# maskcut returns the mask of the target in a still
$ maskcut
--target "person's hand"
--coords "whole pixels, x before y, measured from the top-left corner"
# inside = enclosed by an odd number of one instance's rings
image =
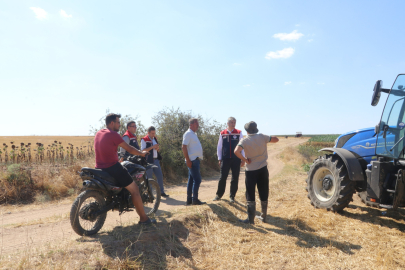
[[[218,161],[219,166],[221,166],[221,160]]]
[[[251,164],[251,162],[252,162],[250,158],[247,158],[246,162],[247,164]]]
[[[241,163],[240,167],[246,166],[245,165],[245,161],[242,160]]]
[[[122,159],[121,157],[119,161],[120,163],[124,161],[124,160],[123,156]]]
[[[187,167],[191,169],[192,167],[192,162],[193,161],[189,160],[187,162],[186,160]]]
[[[144,157],[150,153],[146,151],[142,151],[142,152],[141,156]]]
[[[160,147],[158,146],[160,145],[156,144],[152,146],[152,149],[156,149],[156,150]]]

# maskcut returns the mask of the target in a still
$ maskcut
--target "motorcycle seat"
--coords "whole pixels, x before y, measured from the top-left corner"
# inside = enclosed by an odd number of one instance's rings
[[[110,175],[106,172],[103,171],[99,169],[96,169],[85,167],[81,169],[83,172],[87,172],[96,176],[100,177],[100,178],[109,182],[113,184],[116,184],[116,180]]]

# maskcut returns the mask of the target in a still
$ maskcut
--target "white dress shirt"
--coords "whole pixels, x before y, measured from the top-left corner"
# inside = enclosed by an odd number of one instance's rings
[[[141,140],[141,149],[142,151],[147,148],[146,146],[146,142],[142,139]],[[156,158],[158,157],[157,150],[155,149],[153,149],[153,158],[157,159]],[[152,140],[149,136],[149,140],[150,138],[153,144],[151,145],[156,145],[157,143],[154,137]]]
[[[189,129],[184,133],[183,137],[183,141],[182,144],[187,146],[187,149],[189,157],[191,161],[195,160],[197,157],[202,160],[203,158],[203,152],[201,144],[195,132],[190,129]]]

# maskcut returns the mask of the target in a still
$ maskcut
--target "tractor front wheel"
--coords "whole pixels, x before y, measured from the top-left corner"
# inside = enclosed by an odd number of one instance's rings
[[[353,195],[355,192],[355,187],[352,181],[349,179],[347,170],[342,160],[337,155],[327,155],[317,158],[312,165],[308,173],[307,184],[308,197],[315,208],[323,208],[335,212],[342,211],[352,200]]]

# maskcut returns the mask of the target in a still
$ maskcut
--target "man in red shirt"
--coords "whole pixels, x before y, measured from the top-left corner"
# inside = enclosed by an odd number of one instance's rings
[[[97,132],[94,141],[94,147],[96,158],[96,168],[104,171],[111,175],[117,182],[117,186],[124,187],[130,192],[133,203],[140,218],[139,224],[147,224],[156,223],[156,220],[148,218],[145,213],[142,200],[139,191],[138,186],[134,183],[132,178],[128,172],[118,161],[118,155],[117,148],[121,147],[131,154],[136,155],[145,156],[148,152],[144,151],[140,151],[126,143],[118,133],[120,126],[120,120],[121,115],[111,113],[106,116],[106,126],[108,127]]]

